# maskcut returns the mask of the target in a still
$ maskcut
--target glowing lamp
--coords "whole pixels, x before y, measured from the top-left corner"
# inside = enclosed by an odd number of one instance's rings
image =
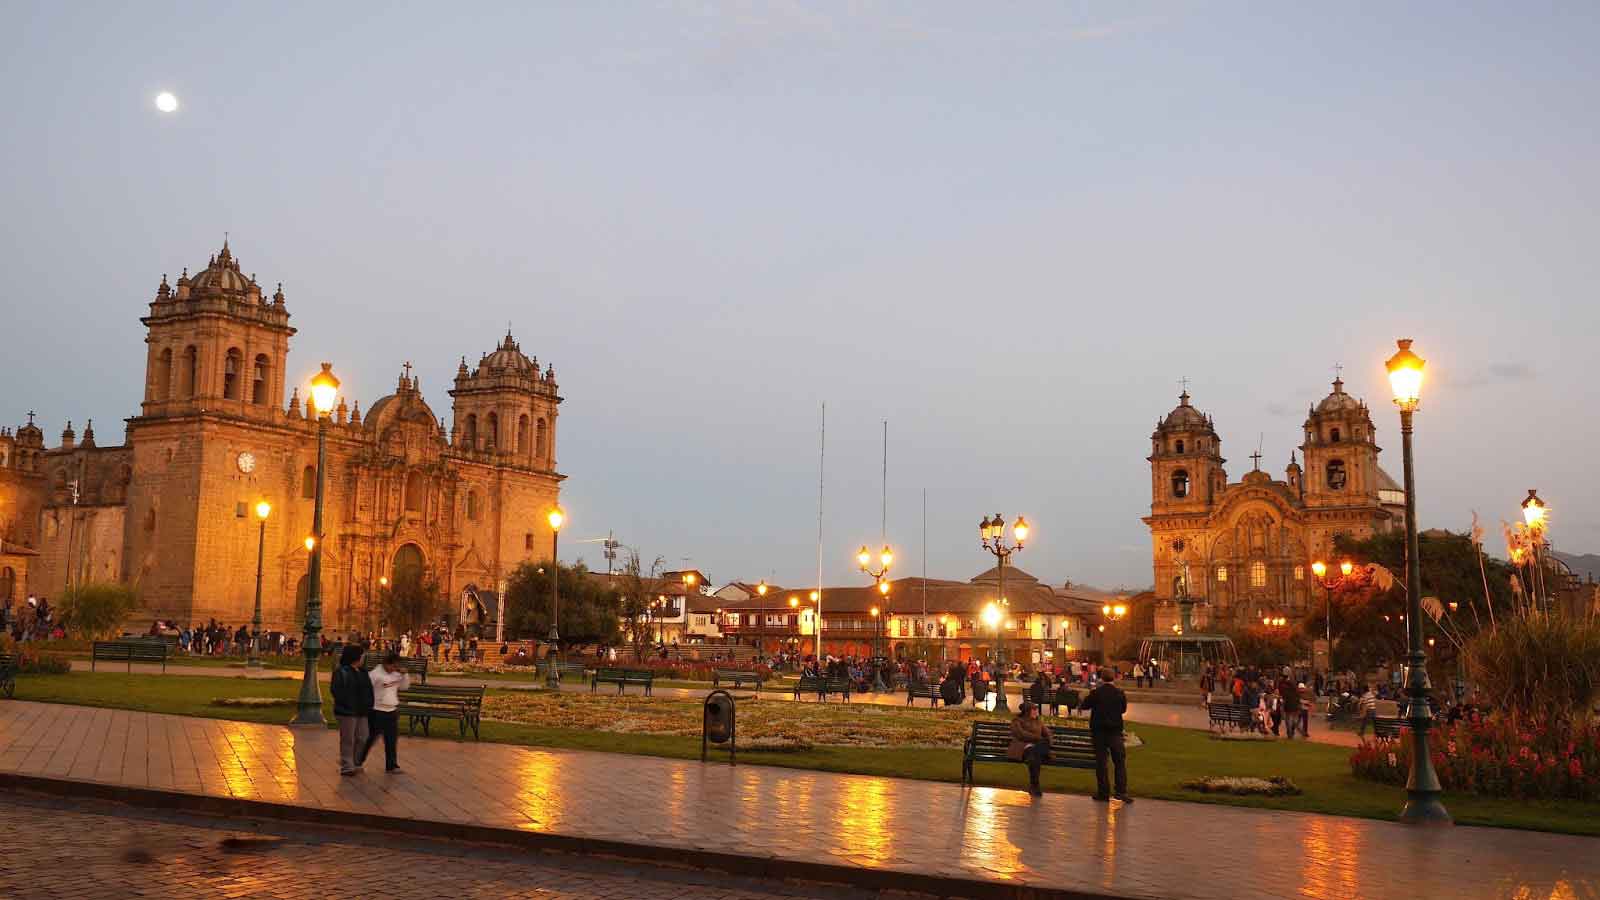
[[[304,545],[307,551],[310,551],[314,549],[316,545],[316,538],[313,536],[307,535],[304,540]]]
[[[998,625],[1001,617],[1001,613],[998,606],[991,601],[983,610],[982,615],[984,622],[992,628]]]
[[[1118,603],[1113,609],[1114,615],[1119,618],[1125,615],[1127,611],[1127,606]]]
[[[337,394],[340,382],[331,371],[331,363],[323,362],[320,371],[311,379],[310,389],[313,408],[319,416],[326,417],[333,411],[337,402]]]
[[[565,519],[564,511],[559,506],[548,512],[547,519],[552,531],[559,531],[563,526]]]
[[[1341,562],[1340,566],[1341,574],[1347,577],[1352,574],[1354,567],[1353,562],[1346,560]]]
[[[1019,516],[1013,527],[1013,533],[1017,542],[1020,545],[1026,541],[1030,532],[1030,527],[1024,516]]]
[[[819,591],[814,590],[809,593],[809,600],[813,602],[817,601],[819,598]]]
[[[877,618],[880,614],[880,610],[879,607],[874,605],[870,609],[870,614],[873,618]]]
[[[1102,607],[1103,616],[1104,615],[1109,617],[1112,613],[1112,607],[1108,604]]]
[[[389,579],[385,576],[380,576],[379,581],[380,587],[387,587],[389,583]]]
[[[890,591],[890,583],[887,581],[879,581],[877,586],[878,590],[881,595],[887,595]]]
[[[1317,578],[1322,578],[1326,575],[1327,567],[1325,563],[1319,560],[1312,563],[1311,569]]]
[[[1546,521],[1547,511],[1547,506],[1537,495],[1535,489],[1529,489],[1528,496],[1521,504],[1524,519],[1527,526],[1534,531],[1543,527]]]
[[[1412,339],[1399,339],[1397,343],[1399,349],[1386,363],[1388,374],[1395,404],[1404,410],[1415,410],[1418,406],[1423,378],[1424,360],[1411,351]]]
[[[886,544],[879,555],[882,567],[886,570],[891,566],[893,558],[893,553]]]
[[[870,562],[871,556],[866,546],[862,545],[858,551],[857,558],[859,566],[863,569],[867,568]]]
[[[788,598],[788,602],[791,608],[797,608],[799,602],[798,597],[792,596]]]
[[[758,584],[757,589],[757,594],[764,597],[769,592],[769,586],[763,581]]]
[[[264,499],[260,499],[255,506],[255,512],[258,519],[264,520],[269,517],[272,508],[270,502]]]

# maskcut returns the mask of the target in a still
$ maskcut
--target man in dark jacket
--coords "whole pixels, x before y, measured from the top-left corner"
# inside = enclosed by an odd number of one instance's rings
[[[1134,802],[1127,792],[1127,783],[1123,717],[1127,707],[1126,694],[1114,684],[1116,675],[1113,669],[1108,667],[1100,669],[1101,683],[1082,700],[1081,708],[1090,710],[1089,724],[1096,761],[1097,791],[1093,799],[1106,803],[1112,795],[1125,804]],[[1115,770],[1115,791],[1113,795],[1108,779],[1108,757]]]
[[[338,665],[331,677],[331,691],[340,734],[340,774],[346,776],[356,775],[361,771],[357,761],[358,749],[366,746],[368,734],[368,720],[374,704],[374,692],[369,676],[359,668],[365,652],[360,644],[347,644],[342,651]]]

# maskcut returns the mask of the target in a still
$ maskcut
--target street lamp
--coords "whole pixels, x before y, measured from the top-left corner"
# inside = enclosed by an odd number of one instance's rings
[[[549,645],[546,687],[559,692],[561,684],[557,658],[558,654],[559,638],[558,624],[559,618],[559,588],[558,537],[565,520],[564,510],[558,505],[551,509],[547,515],[547,521],[552,531],[552,560],[551,564],[552,616],[551,626],[547,639]]]
[[[878,566],[873,566],[874,558],[864,543],[859,549],[856,557],[861,571],[873,579],[880,595],[887,597],[891,584],[885,579],[893,561],[893,552],[886,543],[877,557]],[[877,632],[878,607],[874,606],[871,611],[874,618],[873,660],[872,664],[874,672],[872,689],[876,692],[886,692],[888,688],[882,677],[882,669],[884,665],[884,656]]]
[[[1397,352],[1386,363],[1395,403],[1399,410],[1401,422],[1406,522],[1408,672],[1409,722],[1413,741],[1411,766],[1407,784],[1407,801],[1400,814],[1400,821],[1409,823],[1447,825],[1453,821],[1441,801],[1441,785],[1432,763],[1428,745],[1428,733],[1432,723],[1432,713],[1427,701],[1426,655],[1423,647],[1420,567],[1413,455],[1413,416],[1418,407],[1425,362],[1411,350],[1412,339],[1399,339]]]
[[[1017,523],[1011,526],[1011,534],[1016,540],[1016,544],[1006,545],[1006,521],[996,512],[994,518],[984,517],[983,521],[978,523],[978,539],[983,548],[994,555],[1000,583],[997,592],[1001,604],[1006,604],[1006,561],[1027,542],[1029,529],[1027,517],[1017,516]],[[1006,640],[1000,636],[1000,609],[995,606],[995,657],[997,663],[994,682],[994,709],[1010,711],[1011,707],[1006,701]],[[984,610],[984,620],[988,622],[988,610]]]
[[[252,620],[252,637],[247,665],[248,669],[259,670],[263,667],[259,658],[261,622],[261,607],[264,553],[264,534],[266,521],[271,512],[271,503],[262,497],[255,505],[255,512],[259,522],[258,553],[258,562],[256,576],[254,612]]]
[[[337,402],[339,381],[331,371],[331,363],[323,362],[320,371],[311,379],[311,403],[317,418],[317,461],[315,478],[314,509],[312,533],[306,540],[309,557],[307,580],[308,588],[303,635],[304,673],[297,703],[297,712],[291,724],[325,726],[317,677],[318,660],[321,654],[322,606],[320,579],[322,548],[327,422]]]
[[[1320,585],[1324,587],[1326,602],[1325,640],[1327,644],[1328,668],[1332,670],[1331,611],[1331,596],[1333,591],[1341,587],[1352,576],[1355,567],[1352,561],[1346,559],[1339,564],[1339,577],[1327,579],[1328,565],[1320,560],[1313,562],[1311,567],[1313,573]]]

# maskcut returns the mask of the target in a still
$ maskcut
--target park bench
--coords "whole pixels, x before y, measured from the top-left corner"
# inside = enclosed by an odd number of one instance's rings
[[[424,736],[428,735],[431,719],[438,718],[459,722],[460,735],[463,739],[470,726],[474,737],[478,740],[482,704],[486,688],[482,685],[474,687],[425,686],[410,688],[399,692],[396,715],[408,716],[408,732],[413,734],[420,723]]]
[[[1405,721],[1402,717],[1396,716],[1390,717],[1380,716],[1372,719],[1374,736],[1378,738],[1398,739]]]
[[[1250,730],[1254,728],[1254,720],[1252,708],[1243,704],[1213,703],[1208,706],[1208,717],[1211,728],[1220,731],[1229,726],[1239,730]]]
[[[0,693],[7,699],[12,698],[14,694],[17,665],[16,657],[11,654],[0,653]]]
[[[620,696],[627,685],[641,685],[644,689],[644,696],[651,696],[654,674],[651,670],[602,667],[597,669],[591,680],[591,692],[595,691],[600,683],[613,683],[617,685]]]
[[[937,684],[924,682],[907,685],[907,705],[914,705],[914,699],[924,698],[929,700],[931,708],[943,699]]]
[[[91,648],[91,671],[95,670],[96,663],[101,660],[112,661],[126,661],[130,672],[132,662],[160,662],[164,674],[168,651],[168,646],[163,640],[139,640],[119,641],[94,641]]]
[[[570,675],[577,675],[581,677],[587,674],[588,670],[586,666],[580,662],[572,662],[564,660],[557,660],[556,667],[560,677],[564,678]]]
[[[963,745],[962,784],[975,783],[973,769],[976,762],[1017,762],[1007,756],[1011,738],[1009,721],[982,720],[973,722],[972,733]],[[1095,762],[1091,736],[1087,729],[1070,727],[1051,727],[1051,758],[1045,765],[1093,770]]]
[[[833,693],[839,695],[848,703],[853,689],[848,677],[831,677],[802,674],[794,689],[794,699],[799,700],[802,695],[809,693],[817,695],[820,701],[826,701],[828,694]]]
[[[757,673],[752,671],[721,669],[713,669],[713,685],[718,686],[725,681],[731,684],[736,689],[748,684],[754,686],[758,693],[765,679]]]
[[[410,676],[417,678],[420,683],[426,685],[428,662],[427,657],[400,657],[398,668]],[[370,671],[382,662],[383,653],[374,651],[366,654],[363,664],[363,670]]]

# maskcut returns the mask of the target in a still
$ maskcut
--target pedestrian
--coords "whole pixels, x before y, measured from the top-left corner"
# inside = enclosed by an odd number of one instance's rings
[[[1051,736],[1049,729],[1043,724],[1038,706],[1030,701],[1023,701],[1016,716],[1010,724],[1011,738],[1007,751],[1008,759],[1026,763],[1029,775],[1029,793],[1034,797],[1043,796],[1040,784],[1040,769],[1043,763],[1049,761]]]
[[[1361,721],[1358,732],[1358,737],[1364,738],[1369,727],[1373,728],[1376,736],[1376,704],[1378,700],[1378,694],[1370,684],[1365,686],[1365,689],[1359,700],[1359,710]]]
[[[1301,722],[1302,701],[1300,690],[1304,686],[1291,681],[1285,680],[1281,685],[1282,712],[1287,738],[1292,741]]]
[[[353,776],[360,772],[359,758],[363,760],[370,731],[369,725],[374,699],[373,683],[360,668],[364,648],[357,644],[347,644],[341,652],[339,664],[331,676],[331,690],[340,737],[340,775]]]
[[[396,710],[399,704],[398,693],[409,687],[409,677],[400,666],[400,655],[390,650],[383,658],[382,662],[368,673],[373,693],[372,709],[369,722],[369,733],[362,752],[355,761],[358,767],[362,765],[367,754],[380,735],[383,739],[385,756],[385,771],[392,774],[400,771],[397,759],[398,730]]]
[[[1304,740],[1309,740],[1309,726],[1311,701],[1301,696],[1298,706],[1298,718],[1301,735]],[[1296,692],[1297,696],[1303,695],[1306,686],[1303,682],[1297,684]]]
[[[1105,803],[1113,796],[1127,805],[1133,802],[1127,791],[1126,759],[1123,716],[1127,708],[1126,694],[1115,685],[1115,671],[1110,668],[1100,669],[1100,684],[1083,699],[1080,707],[1090,710],[1089,726],[1096,763],[1097,790],[1094,799]],[[1108,760],[1114,767],[1115,775],[1114,794],[1108,778]]]

